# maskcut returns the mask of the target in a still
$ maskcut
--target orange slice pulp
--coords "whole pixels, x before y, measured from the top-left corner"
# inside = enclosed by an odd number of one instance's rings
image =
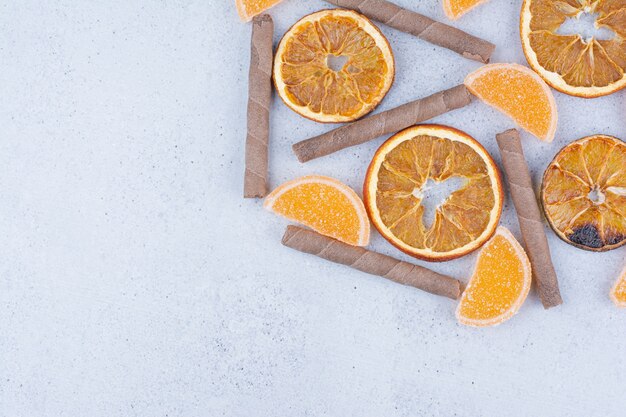
[[[363,203],[357,194],[349,187],[337,180],[329,177],[313,175],[303,177],[284,183],[271,192],[264,201],[264,208],[289,219],[305,225],[322,234],[355,246],[365,246],[369,243],[370,225]]]
[[[456,313],[457,318],[461,324],[479,327],[492,326],[499,324],[509,319],[516,314],[526,299],[531,286],[531,267],[529,259],[521,246],[510,232],[505,227],[499,227],[490,241],[486,243],[479,253],[474,273],[461,297]]]
[[[395,67],[393,55],[388,42],[379,29],[365,17],[353,11],[336,9],[322,11],[306,16],[296,23],[283,37],[276,51],[274,66],[274,82],[279,96],[290,108],[305,117],[321,122],[331,123],[352,121],[359,118],[373,110],[381,101],[393,83]]]
[[[465,133],[450,127],[435,125],[421,125],[406,129],[389,138],[377,151],[368,169],[364,185],[364,201],[371,220],[382,236],[399,249],[417,258],[432,261],[442,261],[460,257],[480,247],[495,231],[501,213],[503,197],[500,174],[492,158],[478,142]],[[462,186],[454,191],[436,208],[432,224],[428,225],[424,217],[428,187],[442,183],[448,180],[459,180]]]

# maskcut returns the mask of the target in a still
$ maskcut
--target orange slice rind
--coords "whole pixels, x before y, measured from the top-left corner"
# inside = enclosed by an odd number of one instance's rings
[[[374,109],[384,97],[393,83],[395,68],[393,55],[388,41],[380,31],[369,19],[358,13],[350,10],[335,9],[320,11],[304,17],[288,30],[280,42],[276,51],[273,72],[274,82],[278,94],[288,107],[303,116],[316,121],[327,123],[347,122],[360,118]],[[332,66],[334,60],[346,60],[340,67]]]
[[[520,20],[520,31],[524,53],[530,66],[552,87],[564,93],[576,96],[590,98],[610,94],[626,86],[626,3],[622,1],[608,0],[524,0]],[[601,40],[595,38],[585,39],[579,34],[561,34],[558,30],[567,18],[579,18],[582,13],[597,14],[596,26],[610,29],[614,34],[613,38]]]
[[[329,177],[313,175],[298,178],[280,185],[267,196],[263,204],[266,209],[291,220],[307,226],[321,234],[325,235],[355,246],[366,246],[369,242],[370,226],[366,211],[362,201],[352,189],[339,181]]]
[[[607,251],[626,244],[626,143],[614,137],[605,135],[594,135],[577,140],[564,147],[548,166],[543,176],[542,193],[543,208],[548,222],[557,235],[566,242],[582,249],[593,251]]]
[[[503,64],[497,63],[483,66],[468,75],[464,83],[469,90],[487,104],[497,109],[515,121],[517,125],[543,141],[549,142],[553,140],[556,131],[558,116],[555,99],[549,87],[535,72],[524,66],[517,64]]]
[[[531,264],[522,247],[508,229],[499,226],[496,233],[483,247],[479,253],[474,272],[462,296],[456,311],[456,317],[461,324],[478,327],[494,326],[500,324],[514,316],[527,298],[531,285]]]
[[[501,179],[498,169],[487,151],[474,139],[465,133],[450,127],[435,125],[419,125],[404,130],[389,138],[377,151],[368,169],[364,185],[364,202],[372,223],[385,239],[402,251],[417,258],[432,261],[442,261],[460,257],[480,247],[494,233],[500,217],[503,197]],[[436,209],[432,224],[427,225],[424,220],[423,190],[429,182],[440,183],[453,178],[461,179],[462,186],[450,194]]]

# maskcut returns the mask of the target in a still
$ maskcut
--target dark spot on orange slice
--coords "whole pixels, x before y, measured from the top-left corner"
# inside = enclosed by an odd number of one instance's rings
[[[573,243],[588,247],[595,248],[599,248],[603,246],[603,242],[599,232],[594,225],[585,225],[574,230],[574,232],[568,236],[569,240]]]

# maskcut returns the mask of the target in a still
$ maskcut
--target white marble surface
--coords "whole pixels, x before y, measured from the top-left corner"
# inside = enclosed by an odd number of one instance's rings
[[[457,325],[454,318],[455,303],[284,248],[279,242],[286,223],[261,209],[261,202],[241,199],[250,25],[238,22],[233,0],[0,1],[0,416],[529,416],[622,416],[626,407],[626,312],[614,308],[607,294],[623,263],[625,248],[598,255],[575,249],[548,233],[565,304],[545,312],[533,292],[517,316],[497,328],[478,330]],[[359,190],[367,163],[381,140],[302,165],[292,155],[290,144],[329,128],[299,117],[277,100],[272,105],[271,186],[300,175],[316,173],[334,176]],[[456,84],[479,64],[383,26],[397,58],[396,82],[380,108],[386,109]],[[626,92],[588,101],[555,93],[561,119],[554,144],[542,144],[525,133],[524,142],[536,181],[555,152],[568,142],[588,134],[607,133],[626,139]],[[494,61],[525,63],[518,38],[518,0],[494,0],[461,19],[456,25],[497,44]],[[494,135],[513,123],[478,101],[466,108],[435,119],[473,134],[499,160]],[[287,0],[272,11],[276,22],[275,41],[299,16],[329,6],[320,0]],[[475,258],[470,256],[430,267],[466,281]],[[438,0],[397,2],[438,19],[445,19]],[[508,199],[502,222],[520,237],[515,214]],[[371,247],[407,260],[375,233]]]

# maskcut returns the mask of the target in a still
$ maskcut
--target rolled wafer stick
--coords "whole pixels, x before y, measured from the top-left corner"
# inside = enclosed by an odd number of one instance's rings
[[[416,100],[397,107],[342,126],[318,136],[293,144],[293,150],[300,162],[304,162],[327,155],[345,148],[361,144],[387,134],[392,133],[458,108],[465,106],[471,102],[472,96],[464,85],[459,85],[450,89],[439,92],[427,97]]]
[[[412,286],[430,293],[447,297],[453,299],[458,299],[461,291],[461,285],[459,281],[450,277],[443,275],[422,267],[398,260],[389,256],[385,255],[359,247],[346,244],[304,228],[289,225],[282,239],[282,244],[293,249],[318,256],[329,261],[346,265],[366,273],[380,276],[404,285]]]
[[[517,215],[523,239],[531,264],[537,290],[543,305],[547,309],[562,304],[562,300],[559,289],[558,280],[551,260],[550,251],[546,237],[540,210],[533,187],[527,163],[525,159],[518,131],[515,129],[511,129],[496,135],[508,184]]]
[[[269,111],[272,90],[271,79],[273,56],[273,36],[274,24],[270,15],[265,14],[257,16],[253,19],[251,42],[251,59],[249,73],[249,98],[247,112],[247,134],[245,152],[244,198],[265,197],[268,191],[268,152],[269,130]]]
[[[488,63],[492,54],[495,49],[495,45],[489,42],[415,12],[403,8],[391,2],[384,0],[325,0],[329,3],[341,7],[355,10],[377,21],[401,31],[406,32],[433,44],[447,48],[467,58],[484,63]]]

